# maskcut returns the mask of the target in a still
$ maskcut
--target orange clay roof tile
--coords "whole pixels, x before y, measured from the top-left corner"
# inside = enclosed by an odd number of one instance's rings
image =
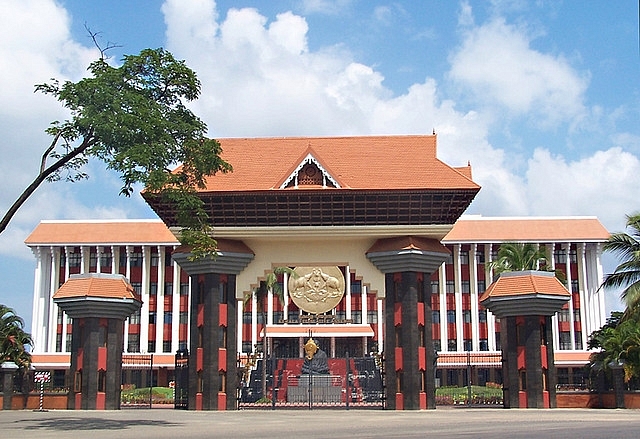
[[[452,229],[443,239],[443,243],[486,242],[506,242],[511,241],[524,242],[528,241],[535,242],[555,242],[588,241],[601,242],[607,240],[610,234],[596,217],[541,217],[509,218],[470,216],[463,216],[455,224]]]
[[[550,276],[545,274],[538,274],[535,272],[522,272],[521,276],[514,273],[509,273],[515,275],[502,276],[490,285],[480,298],[481,302],[490,297],[500,297],[522,295],[526,295],[541,294],[555,296],[565,296],[570,297],[570,293],[555,276]]]
[[[314,157],[344,189],[479,189],[478,185],[470,179],[470,169],[461,172],[445,164],[436,157],[436,136],[417,135],[413,136],[308,137],[266,138],[236,138],[218,139],[222,147],[222,157],[233,166],[233,172],[211,176],[206,179],[206,187],[203,191],[258,191],[279,189],[281,185],[306,156],[310,152]]]
[[[154,244],[177,245],[178,241],[161,220],[144,220],[92,221],[84,220],[82,221],[42,221],[27,238],[25,242],[28,246],[62,244],[68,245],[113,244]]]
[[[123,276],[104,275],[102,276],[93,274],[90,276],[80,275],[72,276],[60,287],[53,297],[55,299],[78,297],[88,297],[111,298],[121,299],[122,298],[139,300],[135,293],[133,288]]]

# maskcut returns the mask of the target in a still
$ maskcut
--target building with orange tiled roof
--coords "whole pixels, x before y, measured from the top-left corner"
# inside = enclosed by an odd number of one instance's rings
[[[70,221],[42,222],[25,241],[36,256],[33,325],[35,363],[52,366],[49,358],[68,351],[71,329],[65,315],[51,302],[51,293],[73,273],[120,273],[127,277],[144,302],[140,313],[132,315],[125,326],[125,352],[133,355],[152,353],[160,385],[173,379],[173,354],[183,346],[194,350],[195,330],[208,315],[217,315],[218,307],[202,314],[196,300],[203,285],[223,292],[227,348],[244,356],[254,354],[265,333],[269,340],[269,351],[294,363],[303,357],[302,342],[318,323],[293,302],[287,276],[278,278],[286,296],[282,304],[271,295],[260,308],[254,298],[244,305],[244,296],[251,293],[274,267],[338,267],[344,278],[344,296],[328,314],[334,327],[318,340],[330,359],[382,351],[397,341],[384,309],[389,308],[389,282],[394,272],[409,269],[421,274],[415,278],[430,299],[417,318],[424,319],[439,355],[436,375],[441,385],[463,384],[467,368],[460,368],[457,355],[470,350],[477,359],[486,354],[495,357],[500,351],[500,321],[479,304],[479,298],[494,278],[484,263],[493,259],[502,242],[517,241],[538,243],[546,249],[552,266],[566,272],[572,300],[553,318],[553,340],[561,384],[580,383],[582,368],[587,361],[586,341],[590,332],[605,323],[604,295],[597,289],[602,277],[601,246],[609,234],[596,218],[522,218],[460,217],[480,188],[471,178],[471,166],[450,167],[436,158],[436,136],[372,136],[327,138],[222,139],[223,157],[232,164],[234,172],[210,177],[200,195],[209,212],[221,255],[217,260],[193,264],[173,234],[179,232],[171,207],[145,194],[146,199],[164,221]],[[474,382],[501,381],[499,362],[483,368],[480,360],[474,367]],[[145,381],[143,376],[126,372],[127,379]],[[266,321],[262,321],[261,307],[266,311]]]

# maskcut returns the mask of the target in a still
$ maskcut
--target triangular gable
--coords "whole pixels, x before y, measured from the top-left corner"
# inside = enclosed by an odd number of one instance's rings
[[[279,189],[294,188],[298,188],[301,186],[317,186],[337,188],[342,188],[342,186],[331,174],[327,167],[322,164],[320,160],[316,158],[317,154],[314,154],[313,148],[308,148],[305,155],[295,168],[284,180],[279,186]]]

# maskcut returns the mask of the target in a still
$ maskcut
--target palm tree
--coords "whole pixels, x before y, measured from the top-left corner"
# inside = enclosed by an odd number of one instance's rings
[[[624,319],[621,312],[612,312],[611,316],[602,328],[593,332],[590,336],[587,348],[594,351],[590,357],[590,362],[595,371],[611,369],[611,365],[621,364],[624,370],[624,381],[628,382],[631,378],[640,377],[640,325],[636,316]]]
[[[262,371],[262,398],[266,399],[266,362],[267,358],[266,315],[265,304],[270,291],[283,305],[284,301],[283,291],[278,281],[278,276],[285,274],[295,278],[298,276],[294,270],[288,267],[275,267],[272,272],[268,273],[264,281],[260,281],[259,286],[252,291],[252,293],[245,294],[244,299],[244,309],[254,296],[256,298],[257,310],[261,315],[264,329],[262,341],[263,358]]]
[[[498,252],[497,259],[489,263],[489,267],[494,270],[495,274],[511,271],[522,271],[533,270],[552,271],[548,262],[548,257],[545,249],[530,243],[507,242],[500,245]],[[557,277],[559,272],[556,272]]]
[[[632,232],[629,234],[621,232],[612,234],[602,247],[604,251],[616,254],[622,261],[617,267],[613,273],[606,275],[601,287],[607,289],[618,289],[623,288],[620,296],[626,307],[624,319],[628,318],[632,314],[636,313],[640,311],[640,212],[632,215],[627,215],[626,227]]]
[[[28,370],[31,362],[31,356],[25,347],[32,344],[32,340],[30,335],[23,330],[24,324],[23,319],[16,315],[15,311],[5,305],[0,304],[0,363],[7,361],[11,361],[24,370]]]

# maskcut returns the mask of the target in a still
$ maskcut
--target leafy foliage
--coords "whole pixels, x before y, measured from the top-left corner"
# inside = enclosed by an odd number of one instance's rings
[[[540,247],[530,243],[507,242],[500,245],[496,260],[490,262],[489,267],[493,270],[495,274],[512,271],[526,271],[530,270],[541,271],[554,271],[557,278],[562,282],[566,280],[563,272],[559,270],[552,270],[550,264],[548,264],[548,257],[544,247]]]
[[[4,305],[0,304],[0,363],[7,361],[12,361],[23,370],[28,370],[31,360],[31,356],[25,347],[32,344],[32,340],[30,335],[24,331],[24,323],[23,319],[16,315],[14,310]]]
[[[630,233],[616,233],[612,234],[603,247],[604,251],[613,253],[622,260],[613,273],[607,274],[601,287],[607,289],[618,289],[622,288],[621,297],[626,306],[625,317],[635,314],[640,313],[640,212],[632,215],[627,215],[626,227],[630,229]]]
[[[640,377],[640,323],[637,316],[623,319],[623,314],[620,312],[613,312],[605,325],[600,329],[593,332],[590,336],[588,344],[588,349],[596,351],[590,355],[590,363],[595,370],[608,370],[617,365],[622,364],[625,374],[625,381]]]
[[[35,86],[37,91],[54,96],[72,114],[68,120],[53,122],[47,131],[54,139],[43,155],[40,172],[33,182],[10,209],[0,223],[0,233],[4,230],[13,215],[43,181],[62,180],[75,181],[86,177],[81,168],[93,157],[103,161],[109,169],[116,171],[122,180],[121,195],[130,196],[136,184],[142,184],[147,192],[167,199],[175,203],[179,225],[187,229],[182,243],[197,246],[193,254],[200,255],[211,253],[215,248],[203,203],[197,196],[196,189],[205,187],[205,177],[219,172],[229,172],[233,167],[220,158],[221,146],[216,140],[206,138],[207,125],[186,107],[184,103],[199,98],[201,85],[194,72],[170,53],[162,49],[145,49],[138,54],[125,56],[120,67],[113,67],[102,57],[88,65],[90,76],[77,82],[67,81],[61,84],[56,80]]]

